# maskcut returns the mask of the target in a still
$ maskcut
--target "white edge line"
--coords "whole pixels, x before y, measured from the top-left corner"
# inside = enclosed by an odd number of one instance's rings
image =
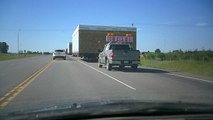
[[[179,75],[177,74],[169,73],[167,74],[180,77],[192,79],[200,81],[209,82],[213,82],[213,81],[203,79],[199,78],[192,77],[188,76]]]
[[[95,68],[79,60],[77,61],[87,66],[88,67],[89,67],[98,72],[104,74],[104,75],[109,77],[114,80],[122,84],[131,89],[135,90],[137,89],[133,87],[115,78],[99,70],[98,70]]]

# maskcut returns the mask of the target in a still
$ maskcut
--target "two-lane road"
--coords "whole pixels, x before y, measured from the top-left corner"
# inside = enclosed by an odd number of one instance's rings
[[[127,68],[123,71],[116,70],[108,71],[106,69],[97,67],[97,63],[90,63],[82,61],[77,58],[68,57],[67,60],[55,60],[53,61],[51,56],[38,56],[30,58],[17,60],[0,62],[0,95],[1,99],[0,104],[2,110],[12,110],[22,108],[30,108],[61,104],[78,103],[78,102],[93,101],[122,100],[131,100],[173,101],[198,102],[202,103],[209,102],[213,102],[213,82],[203,81],[195,78],[187,77],[183,77],[172,75],[171,73],[159,70],[143,68],[139,68],[137,72]]]
[[[31,57],[23,59],[10,60],[6,61],[0,61],[0,96],[4,95],[7,92],[16,86],[28,77],[37,71],[43,66],[52,60],[51,56],[37,56],[35,57]]]

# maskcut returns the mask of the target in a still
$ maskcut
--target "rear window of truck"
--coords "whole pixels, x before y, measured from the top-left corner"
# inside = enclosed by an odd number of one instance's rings
[[[110,48],[110,50],[130,50],[130,49],[129,45],[111,45]]]

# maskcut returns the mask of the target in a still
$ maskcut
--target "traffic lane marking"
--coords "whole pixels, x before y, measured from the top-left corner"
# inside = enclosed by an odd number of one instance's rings
[[[213,81],[203,79],[194,77],[187,76],[176,74],[170,73],[166,73],[173,76],[185,78],[192,79],[199,81],[201,81],[213,83]]]
[[[76,60],[79,62],[87,66],[88,67],[89,67],[98,72],[110,78],[119,83],[120,83],[125,86],[133,90],[135,90],[137,89],[133,87],[115,78],[97,69],[79,60]]]
[[[39,76],[55,61],[52,61],[50,62],[43,67],[37,71],[32,75],[19,84],[13,89],[7,93],[2,97],[0,99],[0,108],[3,109],[18,95],[28,86]]]

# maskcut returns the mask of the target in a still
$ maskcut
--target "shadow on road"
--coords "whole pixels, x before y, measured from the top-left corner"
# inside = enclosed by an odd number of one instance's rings
[[[65,59],[71,61],[77,61],[75,59],[68,57]]]
[[[122,70],[117,67],[114,67],[116,68],[112,68],[116,71],[128,72],[137,73],[170,73],[167,71],[162,70],[151,68],[139,68],[136,70],[135,70],[131,68],[126,68],[122,69]]]
[[[81,59],[83,61],[90,63],[97,63],[99,61],[95,60],[91,60]]]
[[[168,73],[170,72],[162,70],[151,68],[138,68],[138,70],[140,70],[144,73]]]

